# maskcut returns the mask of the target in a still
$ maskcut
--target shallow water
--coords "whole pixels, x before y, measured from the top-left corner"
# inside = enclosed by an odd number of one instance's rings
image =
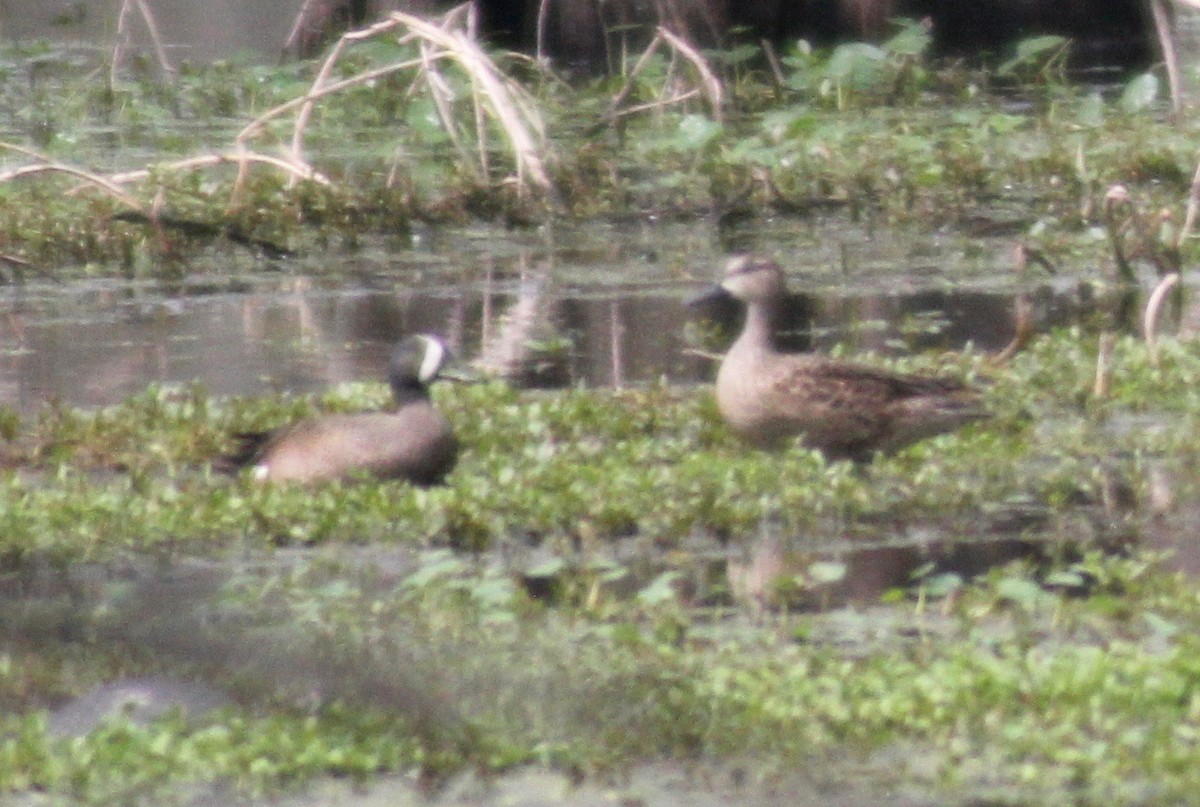
[[[315,255],[271,263],[224,251],[196,258],[183,282],[81,281],[64,285],[35,282],[0,287],[0,403],[28,416],[49,401],[89,407],[113,404],[151,384],[200,384],[214,395],[255,395],[278,391],[303,393],[350,381],[379,379],[389,345],[408,332],[434,332],[446,338],[458,360],[525,386],[627,386],[664,379],[677,384],[708,383],[717,365],[696,346],[721,345],[721,337],[703,338],[713,327],[729,338],[742,314],[736,303],[695,310],[684,302],[719,275],[728,246],[704,225],[639,222],[559,231],[428,231],[403,242],[375,242],[354,253]],[[901,353],[948,349],[1000,350],[1012,338],[1014,298],[1023,293],[1032,301],[1036,328],[1072,323],[1093,315],[1077,288],[1018,276],[1012,267],[1008,239],[988,241],[936,233],[908,242],[865,228],[772,222],[736,235],[734,246],[776,255],[788,270],[793,292],[780,342],[794,350]],[[964,547],[932,525],[891,526],[881,547],[834,537],[817,547],[748,539],[740,548],[697,547],[684,573],[696,581],[691,594],[699,604],[732,593],[737,600],[761,601],[772,576],[803,574],[814,563],[840,563],[846,574],[803,599],[809,606],[876,599],[884,590],[911,583],[913,571],[933,563],[937,571],[969,575],[991,563],[1037,549],[1025,539],[1029,523],[997,524],[985,546]],[[639,586],[664,569],[654,552],[651,557],[619,558]]]
[[[719,275],[731,243],[712,235],[707,225],[646,222],[556,230],[424,231],[407,240],[369,242],[364,249],[270,262],[227,250],[195,259],[185,280],[174,282],[96,280],[61,284],[30,282],[0,287],[0,403],[28,416],[50,401],[86,407],[110,405],[153,384],[199,384],[215,396],[317,391],[350,380],[379,380],[390,345],[407,332],[442,334],[460,361],[527,387],[640,385],[662,379],[675,384],[709,384],[716,370],[712,356],[740,325],[741,309],[735,302],[693,309],[684,303]],[[1015,272],[1009,239],[980,240],[934,232],[910,242],[860,226],[770,222],[735,234],[732,246],[775,255],[788,270],[792,291],[780,340],[787,349],[901,354],[933,350],[1001,350],[1014,335],[1014,301],[1022,294],[1032,305],[1035,330],[1087,321],[1096,315],[1095,303],[1077,286]],[[841,577],[810,586],[791,604],[824,607],[848,601],[870,602],[889,589],[913,584],[915,572],[970,576],[997,562],[1043,552],[1042,514],[1016,511],[985,528],[986,539],[967,546],[942,524],[892,524],[850,536],[839,528],[820,538],[746,536],[734,546],[693,546],[683,569],[693,603],[768,601],[772,578],[806,576],[813,567],[841,569]],[[658,553],[626,548],[614,548],[635,589],[666,569]],[[540,564],[536,557],[510,560],[518,577]],[[535,595],[539,580],[524,578]]]
[[[736,327],[737,307],[692,311],[682,303],[718,273],[726,250],[700,227],[667,226],[570,235],[431,234],[409,244],[260,265],[223,272],[220,254],[179,285],[91,280],[62,286],[36,282],[0,287],[0,403],[28,415],[51,399],[88,407],[113,403],[154,383],[200,383],[217,396],[315,390],[343,381],[378,378],[388,345],[405,332],[430,331],[445,335],[461,359],[503,372],[525,385],[635,385],[663,377],[677,384],[705,383],[716,365],[691,351],[704,320]],[[365,591],[393,590],[428,559],[413,546],[375,545],[280,549],[248,559],[241,550],[197,563],[146,557],[60,567],[35,557],[0,577],[0,598],[29,624],[10,622],[8,630],[51,644],[71,640],[72,610],[113,615],[132,589],[171,595],[160,602],[149,596],[103,626],[123,643],[150,652],[164,675],[101,684],[50,713],[48,724],[65,735],[85,731],[117,709],[138,715],[179,708],[200,714],[229,696],[239,703],[284,702],[273,690],[312,693],[395,712],[395,688],[421,681],[422,669],[476,649],[469,645],[418,658],[425,666],[363,671],[370,688],[307,655],[291,621],[269,626],[279,643],[264,645],[259,622],[230,620],[220,642],[202,639],[195,622],[225,601],[213,594],[232,574],[270,583],[307,564]],[[993,508],[969,526],[892,520],[823,526],[810,535],[775,535],[769,528],[728,541],[700,534],[672,553],[630,537],[557,564],[555,574],[571,575],[574,563],[610,562],[624,572],[614,594],[633,596],[668,571],[683,604],[695,607],[694,636],[762,630],[761,609],[800,608],[827,612],[804,622],[803,640],[853,655],[914,640],[913,608],[878,607],[882,594],[955,577],[958,581],[1015,558],[1045,558],[1067,536],[1049,510],[1025,504]],[[842,228],[749,236],[742,245],[780,256],[798,293],[789,307],[785,344],[794,349],[902,352],[961,348],[998,350],[1012,338],[1014,298],[1028,293],[1038,329],[1085,320],[1095,313],[1074,287],[1021,280],[1010,270],[1003,241],[969,252],[958,239],[931,236],[923,245],[902,244],[881,235]],[[671,768],[634,771],[631,801],[705,803],[788,803],[811,791],[845,804],[910,803],[905,797],[876,794],[858,766],[849,774],[830,768],[843,784],[786,782],[788,798],[707,772],[698,786]],[[432,798],[397,776],[356,784],[353,797],[483,804],[502,798],[542,798],[545,788],[562,786],[563,803],[588,803],[594,792],[519,769],[487,784],[487,798],[468,777],[454,781],[445,798]],[[551,548],[514,545],[471,559],[472,568],[496,570],[521,582],[531,595],[553,601],[554,576],[543,574]],[[1183,508],[1157,520],[1147,543],[1164,547],[1195,531],[1196,511]],[[1094,513],[1098,538],[1119,537],[1121,512],[1084,501],[1068,505],[1074,515]],[[351,797],[332,777],[277,802],[311,804]],[[541,670],[512,684],[514,692],[554,691],[556,669]],[[952,622],[932,609],[918,620],[922,638]],[[212,671],[218,688],[182,674],[196,667]],[[225,692],[218,687],[253,678],[259,689]],[[423,716],[421,700],[400,704],[401,714]],[[879,768],[891,772],[893,761],[881,752]],[[323,576],[310,579],[318,597]]]
[[[683,302],[719,274],[724,251],[704,226],[639,224],[560,233],[473,231],[422,234],[403,244],[377,243],[357,253],[322,255],[271,263],[215,252],[193,262],[187,279],[175,284],[147,281],[28,282],[0,288],[0,404],[28,413],[49,400],[90,407],[113,403],[150,385],[200,383],[213,395],[312,391],[347,381],[379,378],[387,347],[406,332],[433,332],[447,339],[458,359],[527,386],[626,386],[664,378],[678,384],[710,379],[714,364],[694,351],[695,326],[709,319],[736,328],[737,306],[694,312]],[[793,350],[845,347],[886,352],[960,348],[999,349],[1012,337],[1012,302],[1021,284],[1006,265],[1007,244],[999,240],[967,255],[961,242],[935,235],[919,245],[843,226],[824,229],[768,228],[741,236],[740,245],[778,255],[791,274],[794,292],[783,342]],[[1044,284],[1034,289],[1038,324],[1071,322],[1085,310],[1073,291]]]

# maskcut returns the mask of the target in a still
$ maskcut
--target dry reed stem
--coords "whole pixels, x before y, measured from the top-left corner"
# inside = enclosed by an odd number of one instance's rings
[[[124,45],[131,39],[128,29],[128,20],[135,6],[146,26],[158,63],[168,79],[173,79],[177,72],[166,52],[152,12],[146,0],[124,0],[118,14],[117,30],[110,67],[110,86],[115,85],[117,67],[122,61]]]
[[[309,17],[312,12],[313,6],[321,0],[305,0],[295,17],[292,27],[283,45],[282,50],[284,54],[290,49],[295,47],[298,53],[301,34],[309,22]]]
[[[413,59],[368,71],[309,92],[281,104],[265,112],[245,126],[234,139],[241,144],[257,135],[268,122],[322,97],[336,93],[348,88],[366,83],[390,74],[421,65],[421,59]],[[303,131],[303,126],[298,127]]]
[[[349,44],[364,39],[370,38],[395,27],[389,20],[355,31],[349,32],[339,38],[322,64],[308,92],[298,99],[300,110],[297,114],[293,129],[293,136],[290,154],[293,161],[302,162],[303,136],[314,107],[314,101],[321,96],[325,84],[342,53]],[[250,127],[246,128],[238,137],[240,143],[243,135]]]
[[[1189,191],[1184,222],[1177,236],[1175,245],[1176,249],[1182,249],[1185,242],[1193,230],[1197,216],[1200,211],[1200,161],[1198,163]]]
[[[176,73],[176,69],[171,63],[158,30],[154,17],[146,0],[135,0],[150,36],[152,44],[161,67],[167,75],[173,77]]]
[[[1116,208],[1121,205],[1130,211],[1131,218],[1136,218],[1136,210],[1133,205],[1127,189],[1123,184],[1117,184],[1110,187],[1106,193],[1104,199],[1103,207],[1107,232],[1121,279],[1128,283],[1136,283],[1136,275],[1125,254],[1123,242],[1125,228],[1116,219]]]
[[[527,181],[553,197],[556,192],[539,153],[544,147],[544,128],[539,116],[522,88],[502,74],[474,40],[461,30],[447,30],[419,17],[394,11],[390,17],[423,39],[439,47],[443,52],[438,58],[449,58],[458,64],[471,80],[477,92],[476,100],[496,118],[502,132],[506,135],[516,163],[519,187],[523,192]],[[478,138],[485,138],[481,130]]]
[[[787,86],[787,82],[779,56],[772,42],[768,39],[764,39],[760,40],[760,44],[767,61],[774,86],[777,91],[783,89]]]
[[[660,100],[653,101],[627,107],[619,112],[617,115],[619,117],[632,115],[644,111],[654,109],[661,109],[665,103],[679,103],[699,97],[703,92],[699,89],[693,89],[675,96],[667,102]]]
[[[538,61],[541,62],[545,59],[547,30],[549,18],[549,8],[551,0],[540,0],[536,20],[535,49],[535,54]]]
[[[36,163],[17,167],[0,173],[0,184],[23,177],[46,173],[60,173],[78,178],[101,189],[130,208],[143,213],[152,221],[155,217],[154,213],[134,197],[123,191],[122,185],[147,179],[152,175],[150,168],[105,176],[74,166],[55,162],[26,148],[7,143],[0,142],[0,148],[22,153],[35,159]],[[235,164],[239,167],[239,184],[243,179],[250,163],[260,163],[272,166],[290,174],[326,185],[331,184],[327,178],[309,169],[296,166],[281,158],[244,151],[224,154],[219,153],[196,156],[168,164],[156,166],[155,170],[185,171],[214,165]]]
[[[637,61],[627,75],[626,82],[614,97],[604,117],[608,119],[614,119],[621,114],[619,110],[633,89],[635,80],[640,74],[652,56],[656,53],[664,41],[660,30],[642,53]]]
[[[482,177],[490,176],[490,163],[488,145],[488,135],[486,111],[478,95],[472,95],[472,105],[476,130],[478,134],[477,141],[477,146],[479,154],[479,164],[482,170]]]
[[[114,39],[114,44],[109,67],[109,87],[114,86],[116,82],[118,65],[123,62],[125,46],[129,40],[128,19],[131,13],[131,0],[124,0],[118,13],[116,32]]]
[[[1111,363],[1116,337],[1113,332],[1103,332],[1099,338],[1095,378],[1093,386],[1093,396],[1098,399],[1104,399],[1108,397],[1111,391],[1112,373]]]
[[[539,152],[545,149],[544,126],[534,105],[521,87],[504,76],[472,37],[474,22],[468,3],[451,10],[438,23],[396,11],[382,21],[341,36],[323,62],[308,92],[303,96],[269,110],[243,129],[237,138],[239,145],[259,132],[266,122],[298,107],[289,156],[294,164],[303,165],[303,138],[317,99],[350,86],[358,85],[387,74],[415,67],[419,68],[414,84],[424,81],[442,125],[464,164],[478,167],[487,176],[487,111],[495,118],[507,138],[514,157],[519,191],[523,196],[529,183],[553,198],[557,195]],[[421,57],[386,66],[331,84],[327,83],[335,65],[351,44],[392,32],[400,28],[409,32],[399,38],[400,43],[419,41]],[[472,81],[478,158],[473,158],[463,141],[453,112],[453,90],[435,66],[444,59],[456,63]]]
[[[331,182],[302,159],[303,136],[317,99],[405,69],[420,68],[412,86],[422,81],[438,106],[445,130],[458,145],[465,164],[481,166],[487,176],[487,135],[489,115],[497,120],[512,148],[517,168],[519,193],[524,194],[530,182],[553,200],[558,197],[538,150],[544,147],[544,128],[539,114],[525,90],[502,74],[471,37],[475,24],[468,5],[462,5],[442,16],[441,27],[411,15],[397,13],[382,22],[342,36],[322,65],[312,86],[304,95],[273,108],[246,125],[235,139],[235,151],[198,155],[168,164],[106,176],[57,162],[22,147],[0,142],[2,148],[31,156],[37,163],[0,172],[0,182],[43,173],[61,173],[77,177],[104,190],[122,203],[154,220],[152,212],[119,186],[149,178],[153,170],[180,171],[233,163],[238,169],[230,204],[239,197],[251,164],[271,165],[295,179],[311,180],[327,186]],[[422,48],[422,57],[392,64],[327,84],[337,60],[349,44],[402,27],[410,32],[400,37],[400,44],[417,40]],[[473,162],[468,148],[462,144],[451,106],[453,91],[435,66],[446,58],[459,65],[472,82],[476,132],[480,151],[477,162]],[[299,108],[294,122],[291,155],[278,157],[246,150],[245,141],[259,133],[268,121]],[[140,10],[157,44],[159,38],[146,0],[124,0],[121,22],[123,27],[134,7]],[[160,50],[164,70],[172,69]]]
[[[1006,346],[989,358],[989,363],[995,366],[1006,366],[1013,358],[1031,342],[1035,332],[1033,314],[1033,305],[1026,290],[1022,289],[1017,295],[1014,301],[1014,329],[1012,338]],[[1017,243],[1013,251],[1014,269],[1023,282],[1028,276],[1030,260],[1041,266],[1050,274],[1056,274],[1056,268],[1047,256],[1040,250],[1032,248],[1023,243]]]
[[[1167,227],[1173,218],[1169,208],[1164,208],[1156,215],[1144,216],[1124,184],[1114,184],[1105,194],[1103,207],[1106,228],[1121,279],[1129,284],[1136,283],[1136,274],[1131,261],[1138,259],[1151,262],[1160,278],[1180,270],[1183,243],[1194,222],[1197,188],[1200,173],[1194,177],[1184,224],[1176,233],[1167,236]],[[1119,220],[1117,211],[1124,207],[1125,217]],[[1126,239],[1132,239],[1131,244],[1126,244]]]
[[[473,158],[468,148],[463,142],[452,109],[453,93],[448,84],[435,67],[438,56],[428,43],[423,40],[420,44],[422,67],[420,75],[415,79],[411,89],[415,92],[417,84],[422,77],[432,99],[443,128],[464,164],[471,165]]]
[[[1162,0],[1150,0],[1150,9],[1168,80],[1168,84],[1172,105],[1172,112],[1176,117],[1180,114],[1183,104],[1183,89],[1178,56],[1175,46],[1175,38],[1168,12]]]
[[[1157,332],[1157,325],[1162,305],[1167,295],[1180,281],[1180,273],[1170,273],[1161,279],[1149,297],[1143,319],[1143,335],[1148,347],[1151,366],[1159,367]]]
[[[716,121],[723,122],[725,102],[723,86],[701,54],[681,38],[660,26],[657,30],[655,36],[641,54],[627,76],[625,83],[613,98],[602,120],[609,122],[644,109],[660,109],[669,104],[677,104],[703,94]],[[679,93],[670,98],[663,97],[654,102],[623,109],[623,105],[635,86],[635,81],[651,59],[664,45],[671,46],[673,59],[670,71],[674,75],[674,60],[681,57],[689,63],[699,76],[699,86],[683,93]]]
[[[258,163],[269,165],[293,176],[326,185],[332,184],[327,178],[306,166],[298,166],[282,158],[240,150],[234,152],[205,154],[154,167],[104,176],[79,167],[56,162],[32,150],[13,144],[0,142],[0,148],[26,155],[37,162],[0,172],[0,184],[24,177],[48,173],[59,173],[74,177],[101,189],[131,209],[140,212],[152,222],[157,221],[157,210],[148,208],[120,186],[150,178],[153,170],[186,171],[215,165],[234,164],[239,168],[233,198],[236,198],[251,164]],[[161,188],[155,202],[155,206],[162,206]]]
[[[458,30],[448,31],[441,29],[418,17],[397,12],[391,16],[423,38],[438,45],[463,68],[479,91],[480,99],[498,120],[501,130],[507,135],[517,163],[518,177],[528,176],[534,185],[544,191],[553,191],[553,187],[538,151],[545,146],[539,142],[544,136],[544,127],[532,104],[524,96],[526,91],[501,74],[477,43]]]
[[[723,88],[721,83],[709,66],[707,60],[686,41],[665,28],[661,27],[658,30],[664,41],[691,64],[700,77],[702,87],[709,104],[714,119],[718,122],[723,122],[725,101]]]
[[[156,166],[156,170],[171,170],[175,171],[188,170],[215,165],[232,164],[262,163],[274,167],[299,178],[314,181],[323,185],[332,184],[328,178],[306,166],[298,166],[283,158],[253,152],[236,151],[227,153],[210,153]],[[152,170],[147,168],[109,176],[110,181],[121,184],[143,180],[150,176]]]
[[[1020,293],[1014,301],[1014,333],[1009,343],[1002,349],[990,357],[990,363],[994,366],[1004,366],[1010,363],[1014,357],[1030,343],[1035,332],[1033,325],[1033,307],[1026,293]]]
[[[0,148],[23,154],[38,161],[36,164],[23,166],[0,172],[0,184],[22,177],[43,173],[61,173],[81,179],[103,190],[110,195],[133,208],[145,212],[144,206],[128,194],[110,177],[105,177],[78,167],[56,162],[29,149],[12,144],[0,142]]]

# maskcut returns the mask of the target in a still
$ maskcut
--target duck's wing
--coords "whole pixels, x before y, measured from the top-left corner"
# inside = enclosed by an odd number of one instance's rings
[[[810,373],[813,380],[839,391],[843,395],[875,400],[883,404],[910,398],[974,393],[971,389],[960,380],[938,376],[895,372],[847,362],[825,360],[815,363]]]
[[[977,392],[957,380],[931,376],[897,373],[851,363],[807,357],[787,364],[787,369],[774,382],[769,393],[776,399],[776,407],[787,413],[805,432],[807,443],[833,457],[866,458],[876,450],[890,450],[918,439],[955,428],[969,421],[986,417]]]
[[[254,467],[256,477],[263,479],[306,482],[339,478],[358,470],[376,472],[384,462],[389,448],[387,424],[393,422],[395,415],[382,413],[332,414],[302,419],[266,435],[248,464]]]
[[[304,418],[272,429],[257,431],[237,432],[232,435],[233,447],[231,451],[216,458],[212,464],[215,469],[224,473],[235,473],[267,461],[280,452],[293,452],[296,446],[311,444],[319,446],[330,441],[328,422],[332,416]]]
[[[365,473],[387,478],[400,478],[424,485],[439,483],[455,463],[458,445],[448,422],[431,407],[416,406],[402,409],[397,412],[328,415],[302,420],[282,429],[262,435],[245,435],[243,445],[241,467],[254,466],[258,478],[304,482],[342,478],[358,473]]]
[[[797,357],[793,360],[778,364],[768,392],[781,400],[792,400],[800,407],[819,407],[823,409],[870,411],[881,410],[899,401],[910,398],[953,394],[967,391],[961,382],[934,377],[896,373],[851,363],[804,357]]]
[[[809,356],[789,356],[784,360],[778,361],[757,381],[758,405],[766,416],[763,431],[770,434],[803,434],[805,443],[831,457],[847,456],[857,453],[858,447],[878,440],[889,402],[895,395],[893,382],[887,376],[850,364],[829,361]]]
[[[919,373],[895,372],[842,361],[821,361],[821,374],[829,378],[841,379],[842,383],[878,390],[888,400],[898,400],[904,397],[917,397],[925,395],[951,395],[972,390],[956,378],[923,375]]]
[[[233,448],[227,453],[222,454],[215,458],[212,463],[214,469],[220,472],[233,474],[256,463],[268,445],[282,432],[286,431],[289,427],[285,426],[278,429],[250,432],[239,432],[232,434]]]

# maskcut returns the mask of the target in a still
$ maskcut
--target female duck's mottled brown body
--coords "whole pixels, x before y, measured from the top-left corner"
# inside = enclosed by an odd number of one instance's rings
[[[774,332],[785,291],[783,271],[771,260],[742,256],[732,259],[719,288],[747,304],[746,321],[742,331],[722,361],[716,383],[716,397],[721,414],[733,430],[755,446],[774,447],[800,434],[804,443],[830,457],[866,461],[874,452],[889,451],[987,416],[980,404],[978,394],[957,381],[918,375],[894,373],[812,355],[779,353],[774,346]]]
[[[321,416],[304,420],[269,433],[239,435],[243,442],[241,450],[227,461],[233,467],[251,467],[254,478],[262,480],[309,482],[342,478],[359,473],[407,480],[420,485],[438,484],[455,465],[458,445],[450,424],[433,406],[426,386],[440,373],[446,353],[443,343],[431,336],[415,335],[400,341],[394,350],[389,364],[389,378],[396,404],[395,411]]]

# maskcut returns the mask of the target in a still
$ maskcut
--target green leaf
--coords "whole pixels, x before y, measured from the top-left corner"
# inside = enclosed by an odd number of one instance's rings
[[[1146,72],[1130,80],[1126,85],[1120,100],[1122,109],[1128,113],[1134,113],[1143,111],[1149,107],[1157,100],[1159,93],[1159,79],[1152,73]]]
[[[638,602],[646,606],[655,606],[674,601],[678,595],[675,586],[675,581],[681,576],[679,571],[667,571],[660,574],[648,585],[638,593],[637,598]]]
[[[850,43],[836,48],[825,68],[825,76],[836,83],[860,90],[866,89],[876,84],[882,77],[887,55],[880,47],[863,43]]]
[[[922,586],[928,597],[939,598],[946,597],[962,588],[964,581],[960,575],[952,572],[947,572],[939,574],[932,575],[923,581]]]
[[[1142,615],[1144,619],[1154,634],[1166,638],[1172,638],[1180,633],[1181,627],[1176,623],[1160,616],[1152,612],[1147,612]]]
[[[723,128],[720,124],[707,117],[697,114],[689,114],[680,121],[677,133],[676,146],[686,150],[702,150],[721,136]]]
[[[1080,107],[1075,119],[1079,125],[1093,128],[1101,126],[1104,122],[1105,103],[1099,92],[1093,92],[1081,101]]]
[[[918,20],[905,19],[896,21],[900,26],[900,30],[884,44],[884,50],[896,55],[913,57],[923,55],[929,48],[932,41],[929,27],[923,22]]]
[[[541,563],[526,571],[527,577],[540,578],[547,578],[556,576],[565,570],[567,564],[564,558],[558,557],[552,557]]]
[[[1034,607],[1045,593],[1036,582],[1024,578],[1014,577],[1010,577],[1000,580],[996,585],[996,593],[1002,599],[1026,609]]]
[[[1016,53],[1013,57],[1002,64],[997,70],[997,74],[1002,76],[1009,75],[1022,68],[1036,67],[1048,61],[1069,44],[1069,39],[1058,35],[1043,35],[1026,38],[1017,43]]]
[[[836,583],[844,579],[847,572],[847,565],[841,562],[819,561],[808,566],[808,576],[814,582],[822,584]]]
[[[506,606],[512,602],[517,590],[511,579],[501,577],[483,578],[470,587],[470,594],[475,601],[483,606],[500,607]]]

